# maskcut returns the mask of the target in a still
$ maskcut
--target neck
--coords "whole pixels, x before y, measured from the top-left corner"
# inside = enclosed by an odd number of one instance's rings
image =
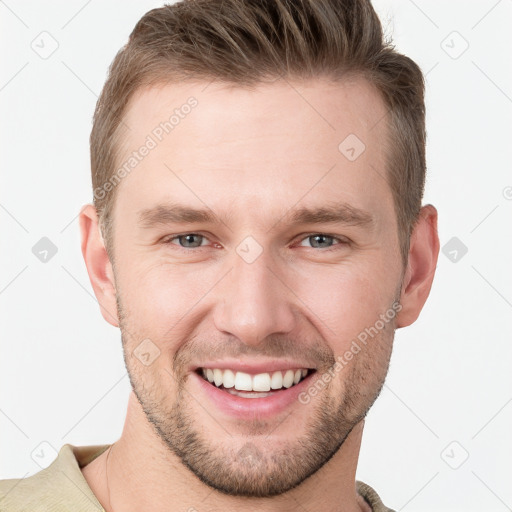
[[[198,479],[163,442],[148,421],[133,392],[130,396],[126,420],[122,434],[108,454],[108,450],[82,469],[85,478],[94,493],[107,512],[123,512],[130,510],[151,508],[153,512],[188,510],[198,510],[205,512],[212,510],[238,511],[287,512],[299,509],[310,510],[323,510],[327,512],[358,512],[370,509],[355,490],[355,475],[363,428],[363,421],[356,425],[336,454],[318,471],[297,487],[282,495],[269,498],[252,498],[229,496],[212,489]],[[105,463],[108,455],[108,468]]]

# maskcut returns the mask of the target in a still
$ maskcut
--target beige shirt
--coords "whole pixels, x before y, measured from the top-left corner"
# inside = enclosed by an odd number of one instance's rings
[[[105,512],[103,508],[88,485],[80,469],[88,464],[106,450],[111,445],[75,446],[66,443],[60,450],[57,457],[51,465],[35,474],[25,478],[0,480],[0,512]],[[372,508],[373,512],[395,512],[383,505],[378,495],[372,488],[363,482],[357,481],[357,491]]]

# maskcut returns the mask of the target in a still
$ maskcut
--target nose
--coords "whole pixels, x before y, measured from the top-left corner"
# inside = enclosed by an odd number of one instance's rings
[[[293,304],[290,300],[293,295],[285,283],[286,282],[273,267],[271,259],[264,251],[255,261],[249,263],[235,253],[233,267],[217,292],[217,301],[214,317],[215,327],[222,332],[235,336],[242,342],[248,345],[257,345],[268,336],[278,334],[288,334],[294,329],[296,318],[294,312]]]

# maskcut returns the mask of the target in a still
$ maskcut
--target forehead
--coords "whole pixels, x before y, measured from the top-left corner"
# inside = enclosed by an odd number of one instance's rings
[[[249,88],[216,83],[186,83],[161,85],[139,90],[131,99],[124,118],[126,125],[119,148],[118,168],[124,165],[130,173],[119,185],[118,200],[124,207],[137,211],[166,200],[180,198],[199,206],[235,211],[239,208],[248,212],[266,214],[270,218],[298,203],[344,200],[360,208],[374,205],[391,206],[389,188],[386,181],[385,159],[387,142],[386,109],[377,91],[363,79],[354,78],[336,83],[320,79],[304,82],[278,81]],[[133,167],[125,165],[132,158]],[[144,145],[150,149],[141,151]]]
[[[129,128],[124,134],[123,143],[124,149],[134,144],[144,135],[150,133],[175,115],[171,122],[173,132],[181,124],[173,135],[193,131],[196,138],[224,145],[229,141],[225,136],[231,131],[243,129],[239,135],[269,131],[282,128],[293,128],[294,138],[304,135],[311,137],[313,131],[333,135],[335,141],[348,129],[367,139],[373,134],[378,137],[386,124],[380,122],[386,116],[386,109],[376,88],[363,78],[351,75],[344,80],[335,82],[325,79],[319,79],[303,81],[279,80],[272,83],[244,87],[218,82],[188,82],[159,84],[137,90],[131,98],[125,112],[124,123]],[[307,125],[297,126],[296,121],[305,121]],[[196,104],[190,109],[186,104]],[[186,123],[180,122],[189,117]]]

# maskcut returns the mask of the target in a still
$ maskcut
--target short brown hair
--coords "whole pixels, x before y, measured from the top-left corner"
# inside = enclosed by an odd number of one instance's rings
[[[407,262],[411,231],[419,215],[425,180],[425,127],[424,82],[421,70],[413,60],[395,51],[390,42],[385,40],[380,22],[369,0],[185,0],[178,3],[151,10],[138,21],[126,44],[117,54],[109,69],[109,75],[97,104],[90,139],[92,180],[95,192],[109,181],[116,169],[123,118],[128,101],[139,88],[157,83],[191,80],[218,80],[243,87],[273,81],[277,78],[308,79],[322,76],[340,81],[350,73],[363,77],[377,88],[388,111],[386,119],[390,139],[386,165],[388,182],[394,198],[403,262]],[[112,260],[112,216],[116,187],[106,193],[94,195],[94,204],[100,217],[101,229],[109,255]]]

